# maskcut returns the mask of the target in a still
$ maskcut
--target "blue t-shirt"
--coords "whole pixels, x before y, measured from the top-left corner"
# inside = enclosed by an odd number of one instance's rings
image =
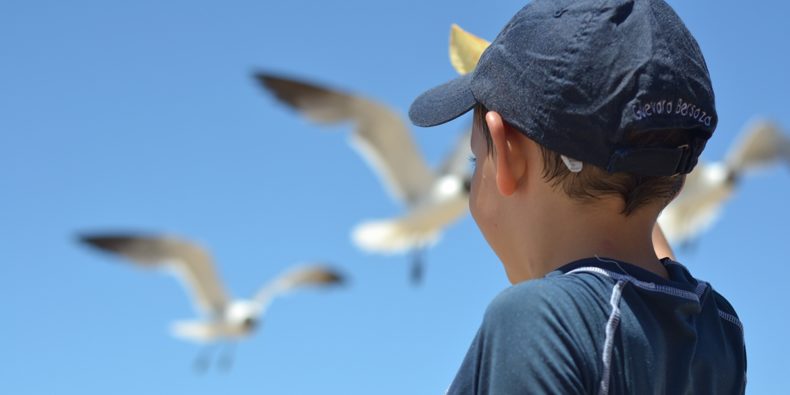
[[[668,259],[662,261],[669,274],[669,280],[630,264],[603,258],[589,258],[569,264],[540,279],[527,281],[508,288],[493,300],[487,310],[482,324],[447,394],[744,394],[746,382],[746,357],[741,324],[732,306],[707,283],[694,279],[685,267]]]

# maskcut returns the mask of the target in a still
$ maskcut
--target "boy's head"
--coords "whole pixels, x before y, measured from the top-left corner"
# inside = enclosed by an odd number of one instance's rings
[[[679,192],[683,185],[685,174],[679,174],[668,176],[646,176],[625,172],[610,173],[597,166],[585,166],[580,162],[551,150],[543,146],[539,146],[542,169],[541,177],[552,186],[577,202],[591,202],[607,196],[618,198],[623,202],[619,212],[627,216],[646,206],[653,206],[660,209],[667,205]],[[487,109],[479,104],[474,107],[473,131],[485,144],[484,156],[492,156],[495,152],[494,141],[486,121]],[[666,144],[672,141],[676,144],[683,144],[686,132],[682,130],[675,130],[662,135],[660,141],[655,141],[656,136],[652,134],[636,135],[642,141],[632,141],[632,143],[646,145],[657,144]]]
[[[627,215],[653,199],[666,203],[677,193],[685,174],[691,171],[717,123],[713,92],[707,68],[698,45],[674,11],[662,0],[535,0],[516,14],[483,54],[473,72],[428,91],[416,99],[410,110],[411,121],[420,126],[433,126],[447,122],[476,107],[480,123],[486,109],[498,114],[506,124],[540,145],[544,166],[544,178],[573,198],[584,200],[612,194],[622,196],[624,203],[621,212]],[[584,170],[577,173],[567,169],[577,170],[580,161]]]

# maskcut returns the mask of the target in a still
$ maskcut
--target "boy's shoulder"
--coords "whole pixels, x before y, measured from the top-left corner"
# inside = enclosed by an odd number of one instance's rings
[[[493,322],[510,321],[518,322],[523,318],[530,318],[534,321],[541,318],[550,318],[555,319],[563,317],[577,319],[592,312],[603,311],[607,304],[602,302],[611,291],[611,284],[604,279],[593,276],[581,276],[567,275],[560,271],[555,271],[545,277],[526,281],[509,287],[498,294],[491,302],[486,310],[485,321]]]
[[[498,332],[499,327],[514,329],[544,327],[554,333],[563,333],[578,339],[597,339],[604,334],[603,330],[613,311],[613,303],[627,316],[656,316],[666,313],[671,313],[677,309],[695,311],[708,307],[718,310],[718,317],[701,315],[700,320],[721,318],[740,327],[736,311],[723,296],[712,289],[708,283],[695,279],[683,265],[669,261],[665,265],[671,275],[670,281],[628,263],[596,258],[590,258],[567,264],[544,277],[523,282],[509,287],[496,296],[487,307],[482,326],[492,332]],[[704,297],[706,289],[710,291],[710,298]],[[669,324],[663,320],[659,320],[664,326]]]
[[[570,263],[542,278],[526,281],[505,289],[489,304],[481,326],[449,393],[525,393],[591,393],[601,388],[612,388],[614,393],[726,393],[728,388],[742,394],[745,360],[742,332],[733,308],[705,282],[696,280],[680,263],[664,262],[671,277],[666,279],[624,262],[595,257]],[[664,381],[664,376],[656,375],[650,370],[630,368],[637,360],[672,371],[678,377],[700,366],[710,366],[710,355],[722,356],[715,359],[712,374],[693,381]],[[654,344],[669,344],[673,346],[655,348]]]
[[[576,276],[553,273],[547,277],[526,281],[509,287],[496,296],[490,303],[484,316],[483,322],[449,393],[522,393],[528,388],[531,393],[588,393],[596,387],[597,379],[600,375],[598,340],[604,333],[605,325],[595,317],[605,316],[605,305],[598,303],[599,288],[604,289],[602,281],[591,276]]]

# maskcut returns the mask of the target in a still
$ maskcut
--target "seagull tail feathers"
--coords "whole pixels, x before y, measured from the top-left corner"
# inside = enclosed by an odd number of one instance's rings
[[[668,241],[674,246],[681,245],[691,242],[701,234],[710,229],[721,213],[721,206],[704,207],[693,215],[680,216],[675,213],[663,213],[659,216],[658,221]]]
[[[387,220],[371,221],[360,224],[352,231],[352,240],[359,248],[368,252],[377,253],[399,253],[421,247],[429,246],[436,243],[439,239],[440,233],[438,229],[419,229],[411,226],[409,221],[402,219],[397,219],[393,220]]]
[[[223,332],[218,324],[210,322],[200,321],[176,321],[171,324],[170,329],[171,334],[175,337],[199,343],[209,343],[221,337]]]

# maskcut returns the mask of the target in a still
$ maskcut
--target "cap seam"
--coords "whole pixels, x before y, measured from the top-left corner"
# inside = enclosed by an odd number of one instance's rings
[[[571,58],[580,52],[578,49],[584,39],[588,37],[594,19],[600,6],[604,4],[606,0],[600,0],[595,8],[590,9],[581,23],[579,28],[574,34],[572,40],[566,47],[561,57],[554,65],[550,73],[554,91],[550,93],[548,86],[544,91],[548,100],[544,101],[541,105],[541,115],[542,121],[540,126],[546,130],[552,122],[546,108],[550,107],[546,103],[550,101],[552,108],[556,108],[558,104],[561,104],[561,92],[562,86],[559,82],[561,74],[561,68],[568,70],[568,65],[572,64]],[[559,153],[566,153],[551,146],[546,145],[545,138],[539,144]],[[542,130],[541,133],[546,134],[552,131]]]

